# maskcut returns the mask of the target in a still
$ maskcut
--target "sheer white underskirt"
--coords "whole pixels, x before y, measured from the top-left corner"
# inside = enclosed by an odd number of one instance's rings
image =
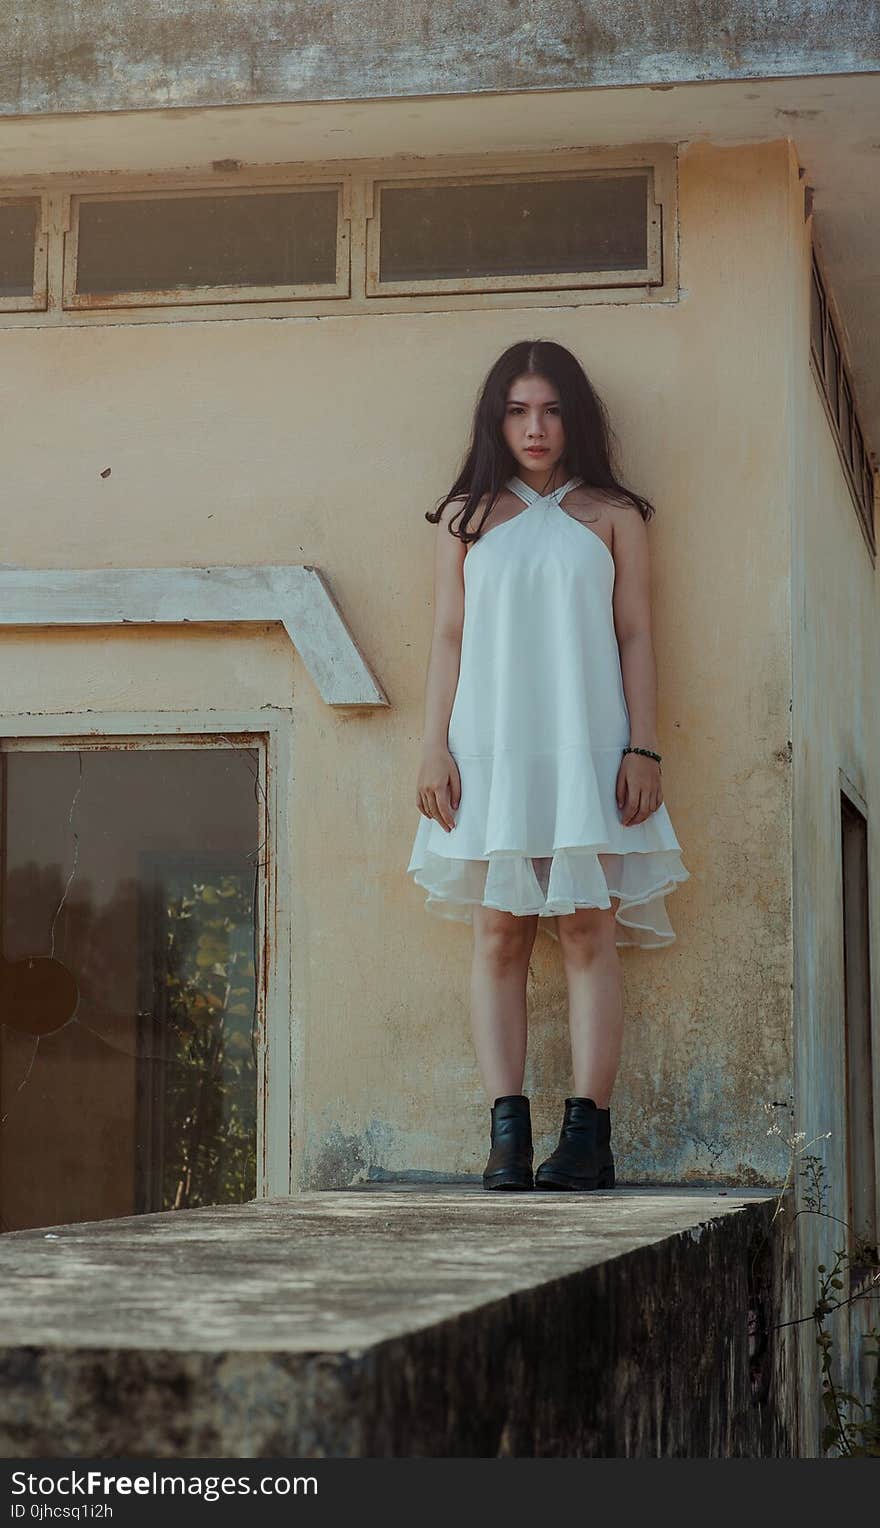
[[[555,916],[570,914],[580,907],[610,908],[612,897],[620,899],[616,912],[616,945],[655,948],[668,946],[676,937],[666,910],[665,897],[690,876],[677,849],[609,853],[586,846],[557,849],[551,856],[535,857],[513,852],[494,852],[484,859],[454,859],[424,850],[418,867],[412,871],[414,881],[428,893],[424,906],[437,917],[471,923],[475,904],[523,915],[538,914],[546,931],[556,939]]]

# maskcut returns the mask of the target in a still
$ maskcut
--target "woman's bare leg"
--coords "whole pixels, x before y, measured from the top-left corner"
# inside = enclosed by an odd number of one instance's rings
[[[538,914],[521,916],[478,905],[474,909],[474,942],[471,978],[471,1022],[476,1053],[484,1087],[491,1106],[498,1097],[521,1094],[522,1090],[527,1047],[527,1020],[526,995],[529,961],[537,930]]]
[[[592,1098],[598,1108],[608,1108],[620,1061],[624,1022],[622,969],[615,941],[617,926],[615,912],[620,899],[614,898],[610,909],[578,907],[573,914],[557,916],[557,927],[568,991],[569,1017],[575,1096]]]

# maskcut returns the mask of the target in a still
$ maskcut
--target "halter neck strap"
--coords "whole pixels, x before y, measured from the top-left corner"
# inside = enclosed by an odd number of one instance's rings
[[[583,480],[578,476],[571,477],[566,483],[546,494],[541,495],[515,475],[509,478],[506,485],[508,489],[524,500],[528,505],[560,499],[572,488],[580,484]]]

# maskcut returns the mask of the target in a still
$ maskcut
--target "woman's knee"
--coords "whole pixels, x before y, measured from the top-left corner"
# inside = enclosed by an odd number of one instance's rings
[[[481,957],[499,966],[517,964],[529,958],[536,932],[537,915],[523,916],[484,906],[477,906],[474,910],[474,936],[475,948]]]
[[[582,960],[588,960],[616,949],[616,908],[620,903],[616,898],[608,909],[592,907],[576,908],[573,913],[557,917],[558,937],[563,953]]]

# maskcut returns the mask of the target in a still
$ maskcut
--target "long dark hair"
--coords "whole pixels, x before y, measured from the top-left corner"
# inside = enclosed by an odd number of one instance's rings
[[[579,475],[587,486],[607,491],[611,497],[631,503],[646,521],[656,513],[652,503],[623,485],[612,462],[612,442],[617,443],[605,407],[576,357],[565,347],[548,339],[515,342],[498,357],[485,378],[474,413],[471,438],[462,467],[453,485],[434,510],[426,512],[426,519],[437,524],[446,505],[455,498],[466,497],[456,526],[448,524],[449,531],[467,543],[477,540],[483,523],[518,465],[502,435],[509,390],[516,378],[527,373],[545,378],[558,392],[565,438],[564,460],[571,476]],[[483,518],[473,533],[466,529],[485,496],[489,498]]]

